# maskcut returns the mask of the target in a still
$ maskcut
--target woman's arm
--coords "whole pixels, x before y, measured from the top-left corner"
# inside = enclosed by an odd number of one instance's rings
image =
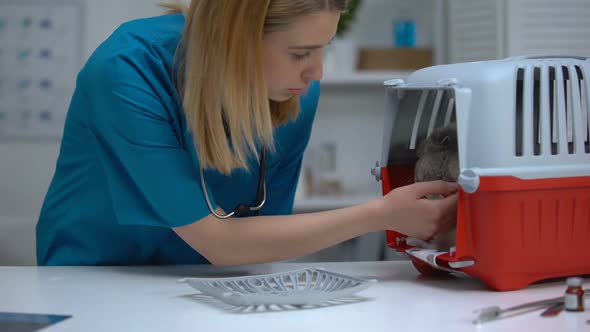
[[[221,220],[212,215],[192,224],[174,229],[181,238],[215,265],[235,265],[278,261],[305,255],[377,229],[374,221],[371,217],[372,212],[371,202],[363,205],[336,210],[304,214],[281,216],[262,216]]]
[[[174,228],[175,232],[186,242],[215,265],[235,265],[261,263],[283,260],[306,255],[369,232],[394,229],[407,235],[427,240],[451,224],[456,212],[456,195],[451,194],[456,191],[456,185],[437,181],[419,183],[396,189],[384,197],[358,206],[322,212],[284,216],[263,216],[222,220],[211,215],[189,225]],[[427,194],[441,194],[448,197],[440,200],[432,200],[422,199]]]

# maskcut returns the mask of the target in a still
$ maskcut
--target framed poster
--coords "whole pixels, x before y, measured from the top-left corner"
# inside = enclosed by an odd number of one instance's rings
[[[3,0],[0,4],[0,140],[45,139],[59,139],[62,135],[65,118],[74,88],[76,76],[80,68],[83,56],[84,10],[84,0]]]

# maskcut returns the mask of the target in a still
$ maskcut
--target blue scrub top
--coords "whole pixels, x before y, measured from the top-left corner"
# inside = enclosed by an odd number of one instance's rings
[[[105,265],[190,264],[209,263],[206,259],[184,242],[171,228],[190,224],[210,214],[200,185],[199,164],[191,136],[188,132],[180,100],[171,77],[174,56],[184,24],[184,16],[177,14],[137,20],[123,24],[97,49],[80,72],[67,117],[57,167],[43,206],[37,226],[37,259],[39,265]],[[275,129],[276,152],[266,154],[267,202],[261,211],[261,215],[278,215],[291,213],[304,150],[308,142],[319,98],[319,82],[313,82],[308,92],[301,99],[301,110],[296,120]],[[258,179],[258,162],[252,158],[250,172],[238,171],[226,176],[212,170],[205,170],[205,179],[215,204],[230,212],[240,203],[250,205],[255,202]]]

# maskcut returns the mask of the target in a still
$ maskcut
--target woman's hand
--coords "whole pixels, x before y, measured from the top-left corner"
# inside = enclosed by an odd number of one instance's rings
[[[375,202],[375,213],[379,229],[387,229],[394,230],[410,237],[414,237],[423,240],[429,240],[438,233],[449,229],[456,223],[457,197],[458,184],[441,181],[431,181],[429,182],[420,182],[397,188]],[[443,196],[439,199],[427,199],[426,196]]]

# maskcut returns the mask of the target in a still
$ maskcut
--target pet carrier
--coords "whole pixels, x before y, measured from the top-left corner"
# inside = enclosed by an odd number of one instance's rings
[[[590,274],[590,155],[589,132],[590,60],[586,58],[562,56],[541,56],[537,57],[515,57],[499,60],[433,66],[416,71],[404,80],[385,81],[386,100],[382,157],[372,172],[381,182],[384,195],[395,188],[413,182],[414,166],[417,158],[416,147],[435,129],[450,123],[456,123],[460,173],[455,245],[436,258],[436,265],[448,270],[462,272],[481,279],[493,290],[515,290],[544,279],[577,275]],[[407,236],[391,230],[386,232],[388,246],[399,251],[410,249]],[[410,256],[416,268],[423,273],[435,272],[431,266]]]

